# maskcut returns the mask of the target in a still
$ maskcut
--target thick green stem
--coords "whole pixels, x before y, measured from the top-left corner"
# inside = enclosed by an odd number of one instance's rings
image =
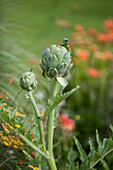
[[[41,142],[43,150],[46,151],[46,146],[45,142],[44,133],[43,125],[41,120],[39,120],[40,116],[40,114],[38,110],[37,106],[32,94],[29,94],[30,99],[33,106],[35,112],[35,116],[36,120],[35,119],[36,123],[37,124],[38,124],[39,131],[40,135]]]
[[[48,121],[48,149],[49,155],[51,158],[52,159],[48,159],[48,163],[52,170],[56,170],[57,169],[56,166],[53,153],[53,139],[54,125],[54,119],[55,109],[49,114]],[[55,97],[58,91],[57,90],[57,80],[56,79],[52,79],[50,86],[50,96],[51,98]]]

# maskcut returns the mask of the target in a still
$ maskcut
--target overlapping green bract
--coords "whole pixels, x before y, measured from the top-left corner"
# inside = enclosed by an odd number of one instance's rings
[[[34,73],[33,73],[30,71],[23,73],[20,78],[20,84],[21,88],[22,88],[27,91],[30,92],[28,91],[32,91],[35,90],[37,87],[37,79],[36,81],[35,77]]]
[[[43,71],[43,75],[46,79],[51,80],[51,78],[56,77],[62,77],[66,75],[69,71],[72,66],[71,61],[71,56],[70,51],[67,47],[66,49],[67,46],[64,46],[66,42],[67,45],[67,39],[64,39],[62,45],[52,45],[48,48],[46,48],[44,52],[42,54],[42,64],[40,64],[41,67]]]
[[[79,141],[76,137],[74,137],[75,143],[80,154],[81,163],[80,166],[78,162],[77,161],[75,166],[75,162],[71,159],[71,151],[69,154],[68,158],[72,169],[79,170],[94,170],[95,165],[99,162],[104,159],[104,157],[113,151],[113,137],[108,138],[104,138],[102,143],[99,136],[97,129],[96,131],[96,140],[98,145],[97,148],[95,147],[92,139],[90,137],[89,139],[90,151],[88,155],[87,155],[82,147],[82,146]],[[113,134],[113,127],[111,124],[110,127],[112,131]]]

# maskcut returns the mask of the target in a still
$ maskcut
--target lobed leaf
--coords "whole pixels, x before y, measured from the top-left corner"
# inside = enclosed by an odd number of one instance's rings
[[[94,168],[96,164],[101,161],[103,167],[107,167],[105,168],[108,169],[110,168],[108,167],[106,162],[102,160],[106,157],[104,156],[107,156],[109,154],[113,151],[113,139],[112,137],[108,138],[104,138],[102,142],[101,142],[97,129],[96,132],[96,138],[98,145],[97,150],[94,148],[96,148],[94,144],[92,139],[90,138],[89,137],[89,142],[90,148],[89,155],[87,156],[79,141],[76,137],[74,137],[75,143],[80,154],[81,163],[79,168],[79,166],[77,166],[77,170],[97,170]],[[113,127],[111,124],[110,127],[112,131]],[[72,164],[71,161],[70,164]]]
[[[82,147],[82,146],[79,141],[75,136],[74,138],[77,148],[79,151],[81,158],[82,162],[86,161],[87,160],[87,156],[83,148]]]
[[[40,119],[41,120],[43,120],[47,115],[48,117],[49,112],[50,114],[52,110],[60,103],[72,94],[80,87],[78,85],[77,87],[73,89],[68,92],[65,93],[61,95],[62,94],[58,95],[51,100],[49,100],[49,105],[50,106],[46,107],[46,110],[44,114]]]

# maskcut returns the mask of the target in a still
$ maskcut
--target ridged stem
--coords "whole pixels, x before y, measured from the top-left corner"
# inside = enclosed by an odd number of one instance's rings
[[[29,97],[32,104],[35,112],[35,116],[36,120],[35,120],[38,125],[39,129],[41,143],[42,145],[43,151],[46,151],[46,146],[45,142],[44,133],[43,125],[41,120],[39,120],[40,116],[40,114],[38,110],[38,108],[34,99],[33,95],[31,94],[29,94]]]
[[[53,151],[53,140],[54,126],[54,119],[55,109],[49,114],[48,121],[48,148],[49,156],[52,158],[48,159],[48,163],[51,169],[52,170],[57,170],[57,169],[54,158]],[[50,98],[51,98],[55,97],[58,91],[57,90],[57,81],[56,79],[52,79],[50,86]]]

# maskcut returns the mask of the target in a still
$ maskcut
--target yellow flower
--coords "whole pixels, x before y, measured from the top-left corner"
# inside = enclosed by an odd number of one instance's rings
[[[5,132],[9,134],[10,131],[6,128],[6,127],[2,122],[2,126],[5,131]]]
[[[76,115],[75,118],[76,121],[79,121],[80,119],[80,115]]]
[[[5,141],[2,142],[7,146],[9,146],[9,143]]]
[[[13,145],[14,148],[18,148],[18,146],[17,145]]]
[[[32,168],[34,170],[40,170],[40,169],[31,165],[28,165],[28,167]]]
[[[27,116],[18,112],[17,111],[15,115],[18,116],[22,117],[26,117]]]
[[[8,103],[3,103],[4,106],[8,105],[6,104]]]
[[[11,127],[9,123],[6,123],[6,125],[8,125],[10,129],[13,129],[12,126]]]
[[[40,116],[43,116],[44,115],[44,111],[42,110],[41,112],[39,109]]]
[[[4,135],[3,134],[2,130],[1,132],[0,130],[0,136]]]
[[[15,127],[20,128],[21,128],[21,126],[16,124],[15,123]]]

